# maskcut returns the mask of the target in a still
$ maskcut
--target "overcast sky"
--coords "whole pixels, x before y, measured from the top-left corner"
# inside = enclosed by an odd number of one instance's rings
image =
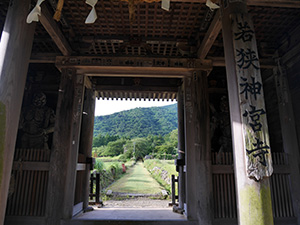
[[[105,115],[109,115],[114,113],[139,107],[145,107],[162,106],[174,104],[177,102],[175,101],[160,101],[154,100],[156,101],[150,100],[151,101],[147,100],[146,101],[142,100],[136,100],[138,101],[132,100],[133,101],[127,100],[105,100],[99,99],[101,100],[96,100],[96,103],[95,116]]]

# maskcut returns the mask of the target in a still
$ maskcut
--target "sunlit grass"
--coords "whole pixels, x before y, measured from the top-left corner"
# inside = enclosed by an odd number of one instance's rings
[[[144,168],[143,163],[139,162],[134,167],[129,170],[128,170],[127,174],[110,186],[109,189],[113,191],[114,192],[129,193],[138,194],[159,194],[162,189],[160,185],[152,178],[148,171]]]

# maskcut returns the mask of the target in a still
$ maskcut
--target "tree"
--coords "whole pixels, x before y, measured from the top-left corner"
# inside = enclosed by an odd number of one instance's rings
[[[126,140],[124,139],[118,139],[118,140],[111,142],[108,143],[107,147],[103,153],[102,152],[102,156],[117,156],[123,153],[124,149],[124,147],[123,147],[126,142]]]

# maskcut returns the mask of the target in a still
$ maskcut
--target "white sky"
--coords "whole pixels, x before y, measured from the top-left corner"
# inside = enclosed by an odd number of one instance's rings
[[[133,100],[132,101],[128,100],[107,100],[99,99],[101,100],[96,100],[96,103],[95,116],[108,115],[118,112],[135,108],[142,107],[164,106],[178,103],[175,101],[161,101],[145,100],[147,101],[141,100],[142,101],[138,100],[137,101]]]

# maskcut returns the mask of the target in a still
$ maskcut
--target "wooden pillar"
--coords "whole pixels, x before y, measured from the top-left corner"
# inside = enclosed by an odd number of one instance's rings
[[[186,163],[186,211],[187,217],[191,220],[198,220],[200,224],[205,224],[207,225],[212,224],[213,209],[212,204],[212,178],[210,146],[209,129],[209,109],[207,83],[207,75],[203,72],[194,72],[193,77],[186,77],[184,81],[184,98],[185,116],[184,114],[185,122],[185,141]]]
[[[73,212],[77,160],[78,156],[79,140],[81,123],[84,87],[84,80],[82,75],[76,75],[76,71],[72,69],[63,69],[62,74],[56,113],[55,131],[53,138],[53,146],[50,161],[49,182],[48,189],[46,213],[48,225],[53,225],[60,224],[60,219],[71,219]]]
[[[80,141],[80,145],[81,153],[82,151],[87,159],[87,157],[91,158],[92,157],[92,153],[93,131],[94,127],[95,109],[95,91],[91,89],[86,89],[84,105],[83,111],[81,139]],[[91,172],[89,167],[88,164],[84,174],[83,195],[83,209],[86,209],[88,207],[89,197],[89,188],[90,172]]]
[[[297,217],[298,225],[300,225],[300,191],[299,187],[300,181],[300,167],[299,146],[297,138],[297,134],[295,124],[295,120],[292,105],[292,101],[291,97],[285,68],[280,66],[280,60],[278,60],[278,67],[273,69],[275,77],[275,83],[278,101],[280,119],[281,129],[283,144],[284,151],[288,156],[288,162],[291,170],[290,175],[290,179],[292,198],[293,205],[295,216]]]
[[[3,224],[6,208],[7,198],[9,186],[16,139],[24,89],[33,40],[35,24],[30,25],[26,24],[26,19],[30,6],[30,0],[11,0],[9,6],[1,38],[0,47],[0,194],[0,224]]]
[[[224,44],[226,68],[230,110],[232,136],[233,140],[234,164],[237,195],[237,204],[239,224],[246,225],[262,225],[273,224],[272,207],[269,181],[268,177],[272,174],[272,168],[271,153],[269,147],[268,135],[261,78],[254,29],[250,18],[247,13],[246,0],[224,0],[221,7],[223,40]]]
[[[179,189],[178,197],[179,203],[179,209],[182,210],[184,209],[184,205],[186,201],[185,192],[186,192],[185,187],[185,174],[184,170],[185,164],[185,150],[184,129],[184,110],[183,91],[181,87],[180,87],[178,92],[177,99],[178,120],[178,158],[176,162],[176,165],[178,169],[179,177],[179,185],[178,183]]]

